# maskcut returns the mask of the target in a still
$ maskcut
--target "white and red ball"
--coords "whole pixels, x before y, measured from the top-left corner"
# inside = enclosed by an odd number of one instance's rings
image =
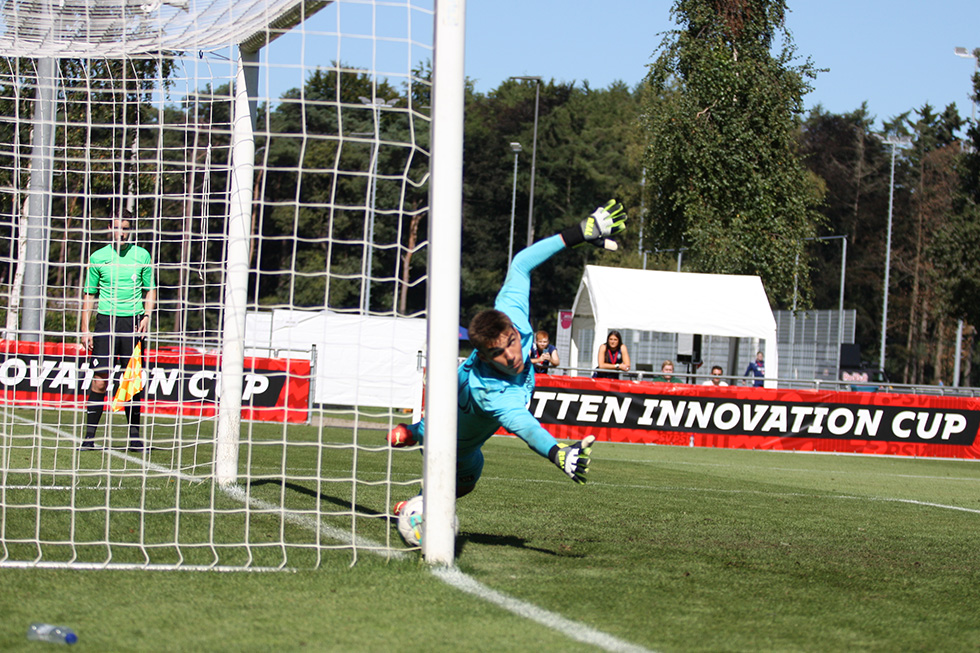
[[[406,501],[398,514],[398,530],[405,542],[411,546],[420,546],[423,534],[424,522],[423,499],[422,495],[418,495]],[[454,533],[458,535],[459,529],[459,519],[454,515],[453,523]]]

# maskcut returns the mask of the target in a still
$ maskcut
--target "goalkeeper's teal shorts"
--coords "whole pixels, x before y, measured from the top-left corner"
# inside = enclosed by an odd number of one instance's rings
[[[481,449],[477,447],[465,453],[461,453],[457,449],[457,459],[456,463],[457,475],[457,487],[470,487],[475,485],[481,476],[484,465],[484,458]],[[424,444],[424,419],[422,421],[406,426],[417,442]]]
[[[477,449],[464,456],[457,458],[457,488],[468,487],[475,486],[482,474],[482,470],[484,466],[484,457],[480,449]]]

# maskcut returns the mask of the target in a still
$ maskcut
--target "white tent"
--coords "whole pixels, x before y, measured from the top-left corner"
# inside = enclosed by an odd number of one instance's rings
[[[704,274],[617,268],[588,265],[585,270],[573,307],[574,318],[594,325],[596,348],[602,342],[610,329],[628,329],[657,332],[758,338],[765,340],[766,387],[774,387],[778,368],[777,327],[761,278],[753,276]],[[571,360],[577,360],[579,345],[573,336]]]
[[[423,378],[422,359],[426,342],[426,319],[367,316],[326,311],[311,311],[278,309],[271,312],[250,312],[246,319],[246,355],[283,356],[296,351],[307,358],[312,346],[316,346],[315,402],[323,404],[350,405],[411,408],[421,403]]]

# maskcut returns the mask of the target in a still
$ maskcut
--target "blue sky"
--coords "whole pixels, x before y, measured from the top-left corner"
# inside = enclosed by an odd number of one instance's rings
[[[789,0],[788,25],[801,57],[809,56],[818,68],[828,68],[814,81],[814,91],[804,99],[808,109],[819,103],[830,112],[841,113],[857,109],[864,100],[880,121],[929,102],[939,110],[955,102],[962,117],[970,117],[972,108],[968,96],[975,61],[955,56],[953,47],[980,48],[980,0]],[[602,88],[619,79],[631,85],[641,81],[665,30],[674,28],[669,15],[671,0],[472,0],[467,3],[466,57],[465,70],[480,92],[490,91],[511,75],[534,75],[564,81],[588,81],[593,88]]]
[[[818,68],[829,69],[816,78],[813,92],[804,98],[807,110],[819,103],[828,111],[842,113],[857,109],[865,101],[878,122],[930,102],[939,111],[955,102],[962,117],[970,117],[972,104],[968,99],[974,60],[954,56],[954,47],[980,48],[980,0],[789,0],[788,24],[801,58],[810,57]],[[633,86],[642,80],[665,31],[674,28],[669,12],[674,0],[469,0],[466,4],[466,41],[465,72],[481,92],[489,92],[510,76],[534,75],[559,81],[589,82],[593,88],[603,88],[618,80]],[[273,65],[259,92],[275,99],[287,88],[300,87],[312,68],[338,60],[353,66],[377,69],[398,87],[397,71],[408,72],[407,61],[416,63],[431,56],[420,44],[431,42],[433,0],[386,0],[373,3],[357,1],[329,3],[299,29],[274,42],[262,56]],[[375,42],[358,35],[374,33],[383,38]]]

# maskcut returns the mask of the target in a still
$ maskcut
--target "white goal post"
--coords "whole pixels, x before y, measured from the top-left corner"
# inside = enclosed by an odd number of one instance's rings
[[[462,172],[464,0],[2,0],[0,9],[0,292],[6,305],[0,351],[0,567],[251,569],[319,568],[329,557],[398,556],[405,548],[389,515],[393,503],[418,493],[424,466],[427,511],[424,556],[432,563],[451,564],[454,550],[455,414]],[[152,262],[157,300],[145,341],[140,395],[117,412],[110,406],[126,361],[117,361],[103,404],[91,391],[95,371],[79,339],[91,256],[109,243],[113,219],[125,215]],[[427,322],[427,339],[417,345],[426,362],[413,373],[378,362],[395,343],[374,341],[355,329],[339,344],[316,332],[269,338],[269,349],[249,347],[248,318],[278,311],[321,325],[333,315]],[[405,395],[404,386],[420,390],[425,371],[428,432],[424,462],[417,449],[392,450],[383,436],[412,407],[377,397]],[[337,404],[315,396],[316,379],[326,373],[348,379],[356,401]]]

